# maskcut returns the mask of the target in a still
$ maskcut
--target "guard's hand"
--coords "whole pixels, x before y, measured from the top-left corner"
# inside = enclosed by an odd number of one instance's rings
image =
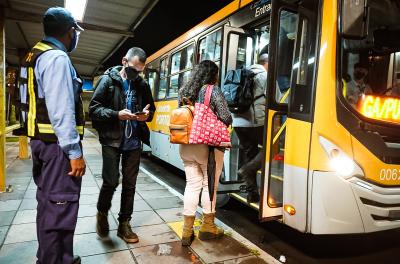
[[[150,108],[150,104],[147,104],[145,108],[144,108],[142,112],[146,113],[142,115],[137,115],[137,120],[140,121],[144,122],[145,121],[149,118],[150,111],[148,109]]]
[[[132,120],[134,115],[128,110],[126,109],[122,109],[124,110],[119,111],[118,116],[119,120]]]
[[[72,171],[68,173],[69,176],[80,177],[82,177],[85,173],[86,167],[85,162],[82,155],[82,157],[81,157],[77,159],[70,160],[71,170]]]

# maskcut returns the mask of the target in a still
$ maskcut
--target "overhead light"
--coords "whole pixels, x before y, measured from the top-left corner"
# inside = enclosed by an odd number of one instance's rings
[[[88,0],[64,0],[64,7],[71,12],[76,21],[83,21],[84,14],[86,9],[87,1]]]

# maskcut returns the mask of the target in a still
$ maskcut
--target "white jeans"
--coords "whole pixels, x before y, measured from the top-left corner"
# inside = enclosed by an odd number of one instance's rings
[[[186,186],[184,196],[184,206],[183,215],[191,216],[195,215],[196,210],[199,203],[199,197],[201,191],[201,204],[203,209],[203,213],[209,214],[215,212],[216,198],[216,193],[220,176],[222,171],[224,155],[225,152],[215,149],[215,157],[216,165],[215,180],[214,197],[212,203],[210,200],[208,186],[207,165],[209,149],[207,145],[180,145],[180,155],[184,165],[186,177]]]

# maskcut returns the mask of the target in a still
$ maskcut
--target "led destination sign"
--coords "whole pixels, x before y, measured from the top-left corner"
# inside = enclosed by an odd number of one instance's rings
[[[360,112],[366,117],[378,120],[400,123],[400,99],[391,97],[379,97],[370,95],[366,95],[361,102],[360,108]]]

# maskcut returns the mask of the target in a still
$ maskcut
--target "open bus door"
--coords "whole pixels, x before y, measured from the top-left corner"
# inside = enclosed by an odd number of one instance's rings
[[[314,15],[307,9],[301,6],[288,4],[280,0],[272,1],[271,28],[271,39],[269,47],[269,60],[268,83],[264,148],[265,154],[261,187],[260,219],[264,221],[278,218],[287,224],[305,233],[307,226],[307,214],[310,185],[308,179],[310,146],[312,122],[314,70],[315,60],[315,45],[316,35]]]
[[[227,71],[240,68],[243,66],[249,67],[254,62],[253,58],[253,54],[255,42],[253,37],[242,28],[233,27],[228,25],[224,25],[223,30],[223,35],[222,64],[220,68],[221,83],[223,83],[224,78]],[[242,179],[239,179],[237,174],[239,163],[239,141],[233,128],[231,131],[231,136],[232,148],[225,154],[224,161],[224,169],[220,179],[218,191],[219,194],[217,204],[222,206],[227,200],[222,197],[229,198],[226,194],[233,195],[239,193],[241,188],[244,187],[244,183]]]

